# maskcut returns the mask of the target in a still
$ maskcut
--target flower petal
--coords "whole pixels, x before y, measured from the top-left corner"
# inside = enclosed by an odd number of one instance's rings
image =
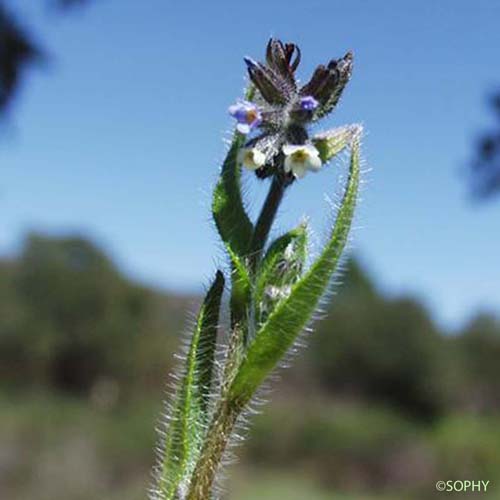
[[[241,108],[238,104],[234,104],[230,106],[229,105],[228,111],[230,115],[234,117],[238,112]]]
[[[318,154],[314,155],[311,155],[306,163],[308,169],[316,172],[320,170],[322,165],[321,159],[319,158]]]
[[[303,148],[305,146],[299,145],[285,144],[284,146],[283,144],[282,150],[285,155],[285,156],[289,156],[296,152],[297,151]]]
[[[301,97],[300,102],[300,108],[303,110],[308,111],[312,111],[316,109],[319,105],[319,102],[312,96],[308,95],[308,96]]]
[[[255,148],[245,148],[241,149],[238,155],[238,162],[248,169],[253,171],[258,169],[265,164],[266,157],[262,152]]]
[[[304,177],[307,172],[307,168],[306,167],[303,163],[292,162],[292,171],[295,177],[300,179]]]
[[[301,149],[305,150],[310,157],[317,157],[319,156],[319,152],[315,146],[311,144],[307,144],[301,147],[303,148]]]
[[[292,171],[292,166],[293,162],[290,156],[288,154],[285,158],[284,163],[284,170],[287,174],[288,173]]]
[[[264,165],[266,160],[266,158],[265,154],[257,149],[253,148],[253,159],[254,163],[260,167]]]
[[[236,126],[237,131],[245,135],[249,133],[251,129],[251,128],[250,124],[246,123],[238,123]]]

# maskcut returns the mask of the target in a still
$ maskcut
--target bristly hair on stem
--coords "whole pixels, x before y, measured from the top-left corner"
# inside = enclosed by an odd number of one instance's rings
[[[265,63],[245,58],[250,84],[246,96],[228,109],[237,124],[234,136],[213,194],[212,212],[216,227],[226,250],[230,270],[227,277],[219,269],[200,308],[177,388],[168,413],[169,423],[160,443],[161,454],[150,496],[152,500],[204,500],[215,498],[216,478],[241,416],[245,413],[259,389],[294,345],[301,333],[310,323],[322,298],[328,290],[349,236],[357,200],[360,181],[360,144],[362,129],[357,125],[344,126],[310,136],[309,126],[334,110],[352,73],[352,52],[317,67],[306,84],[300,87],[295,77],[301,58],[301,52],[295,44],[271,39],[267,46]],[[307,269],[307,226],[303,223],[268,243],[275,218],[288,188],[296,184],[309,172],[319,172],[344,150],[350,153],[349,172],[341,202],[328,239],[320,254]],[[242,168],[253,171],[258,179],[270,181],[268,195],[255,222],[251,220],[245,209],[240,182]],[[219,334],[221,302],[227,280],[230,284],[230,320],[224,338]],[[216,351],[225,353],[222,365],[217,359]]]

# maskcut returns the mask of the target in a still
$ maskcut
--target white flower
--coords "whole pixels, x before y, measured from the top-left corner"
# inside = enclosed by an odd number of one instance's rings
[[[256,170],[261,167],[265,164],[266,157],[262,152],[255,148],[245,148],[240,150],[238,158],[239,163],[243,164],[247,169],[252,170]]]
[[[309,144],[301,145],[293,145],[287,144],[282,147],[282,149],[285,156],[284,168],[285,172],[292,172],[296,178],[300,178],[304,177],[307,171],[310,170],[316,172],[320,169],[322,164],[319,155],[319,151],[314,146]]]

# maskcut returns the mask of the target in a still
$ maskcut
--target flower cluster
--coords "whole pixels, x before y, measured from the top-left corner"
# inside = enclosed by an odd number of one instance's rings
[[[295,74],[301,58],[300,49],[294,44],[284,43],[279,40],[271,39],[268,44],[265,63],[257,62],[247,57],[245,61],[254,91],[252,99],[240,101],[230,107],[229,112],[237,123],[236,127],[238,132],[249,136],[244,148],[240,152],[239,160],[243,166],[254,171],[261,178],[275,175],[282,176],[287,182],[291,182],[296,178],[301,178],[309,171],[318,171],[322,164],[320,153],[315,146],[315,137],[309,138],[308,125],[327,115],[334,109],[351,75],[352,67],[352,52],[339,59],[333,59],[326,65],[321,65],[316,68],[309,82],[302,86],[298,85]]]

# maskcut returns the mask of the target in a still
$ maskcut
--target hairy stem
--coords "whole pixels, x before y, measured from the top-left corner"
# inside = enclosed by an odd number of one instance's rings
[[[237,418],[241,410],[241,407],[227,401],[222,401],[214,416],[211,424],[207,433],[205,442],[199,459],[192,475],[192,480],[186,500],[206,500],[211,498],[214,480]]]
[[[271,184],[268,194],[256,223],[251,242],[250,249],[250,255],[251,269],[255,270],[260,259],[271,228],[284,194],[287,185],[284,179],[280,176],[275,176]]]

